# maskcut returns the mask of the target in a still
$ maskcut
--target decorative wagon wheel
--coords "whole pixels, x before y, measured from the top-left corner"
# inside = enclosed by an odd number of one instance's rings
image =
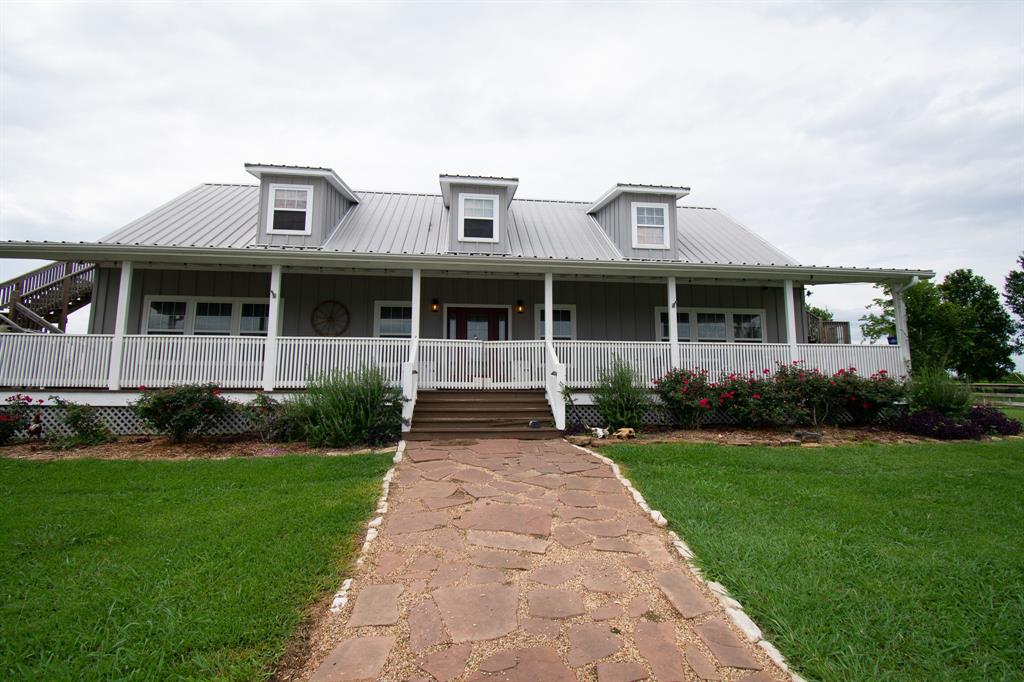
[[[341,336],[347,331],[350,321],[349,311],[345,305],[337,301],[329,300],[320,303],[313,309],[311,317],[311,324],[317,336],[332,337]]]

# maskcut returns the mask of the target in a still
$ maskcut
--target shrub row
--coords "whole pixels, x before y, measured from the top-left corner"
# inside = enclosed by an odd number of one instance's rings
[[[334,373],[315,378],[304,393],[279,401],[261,393],[249,404],[238,405],[225,399],[215,384],[182,385],[159,389],[140,388],[141,394],[131,407],[146,425],[177,444],[207,433],[216,423],[239,411],[249,421],[256,436],[266,442],[304,441],[313,446],[344,447],[361,444],[379,445],[397,440],[403,423],[402,410],[403,397],[400,388],[393,385],[376,369],[366,369],[346,374]],[[50,439],[51,446],[61,449],[112,442],[116,438],[101,422],[95,407],[75,403],[54,397],[53,402],[64,410],[64,423],[73,434]],[[23,395],[15,395],[0,404],[0,445],[30,425],[33,408],[42,403]]]
[[[688,428],[697,428],[705,415],[713,411],[724,413],[742,426],[810,426],[837,422],[845,412],[851,417],[855,425],[871,424],[905,398],[906,390],[904,384],[889,377],[884,370],[867,377],[857,374],[856,368],[843,369],[830,376],[817,370],[807,370],[799,362],[788,365],[780,365],[773,371],[765,368],[760,376],[731,374],[720,380],[714,381],[706,370],[674,369],[654,382],[655,390],[676,425]]]

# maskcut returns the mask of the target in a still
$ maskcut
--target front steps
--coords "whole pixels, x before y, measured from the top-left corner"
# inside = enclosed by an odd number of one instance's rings
[[[547,439],[560,437],[560,432],[554,428],[550,408],[542,390],[421,390],[418,394],[410,431],[403,434],[407,441],[467,439],[508,438],[529,439]],[[529,426],[530,421],[538,422],[539,428]]]

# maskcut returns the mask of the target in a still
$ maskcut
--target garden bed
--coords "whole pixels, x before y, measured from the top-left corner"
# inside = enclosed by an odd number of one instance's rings
[[[303,443],[267,443],[256,439],[234,436],[210,436],[183,443],[172,443],[166,438],[158,436],[125,436],[112,443],[65,450],[55,449],[45,441],[16,443],[0,447],[0,458],[49,461],[76,459],[129,460],[180,460],[277,457],[298,453],[308,455],[331,456],[393,452],[397,443],[372,449],[364,445],[345,448],[312,448]]]

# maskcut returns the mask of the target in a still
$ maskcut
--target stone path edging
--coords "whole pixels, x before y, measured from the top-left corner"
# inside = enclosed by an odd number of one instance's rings
[[[674,547],[696,577],[707,585],[710,590],[717,596],[729,618],[748,639],[759,647],[786,673],[792,677],[793,682],[806,682],[800,675],[790,669],[784,657],[774,644],[763,637],[763,633],[753,620],[745,613],[741,604],[731,596],[726,587],[715,581],[707,580],[700,568],[696,563],[696,555],[674,530],[667,530]],[[616,462],[610,458],[587,448],[569,442],[572,447],[589,454],[610,466],[616,478],[628,491],[637,505],[660,527],[667,527],[668,521],[660,511],[652,509],[643,496],[623,474]]]
[[[366,555],[373,540],[377,535],[382,524],[388,508],[388,498],[390,490],[390,485],[395,473],[395,466],[402,460],[406,447],[406,443],[403,439],[398,445],[393,458],[393,465],[385,474],[382,481],[382,489],[375,512],[375,516],[368,524],[367,531],[357,559],[355,565],[360,568],[364,563]],[[337,614],[344,608],[348,601],[348,593],[353,583],[353,578],[349,577],[343,581],[339,591],[335,593],[330,606],[330,611]]]

